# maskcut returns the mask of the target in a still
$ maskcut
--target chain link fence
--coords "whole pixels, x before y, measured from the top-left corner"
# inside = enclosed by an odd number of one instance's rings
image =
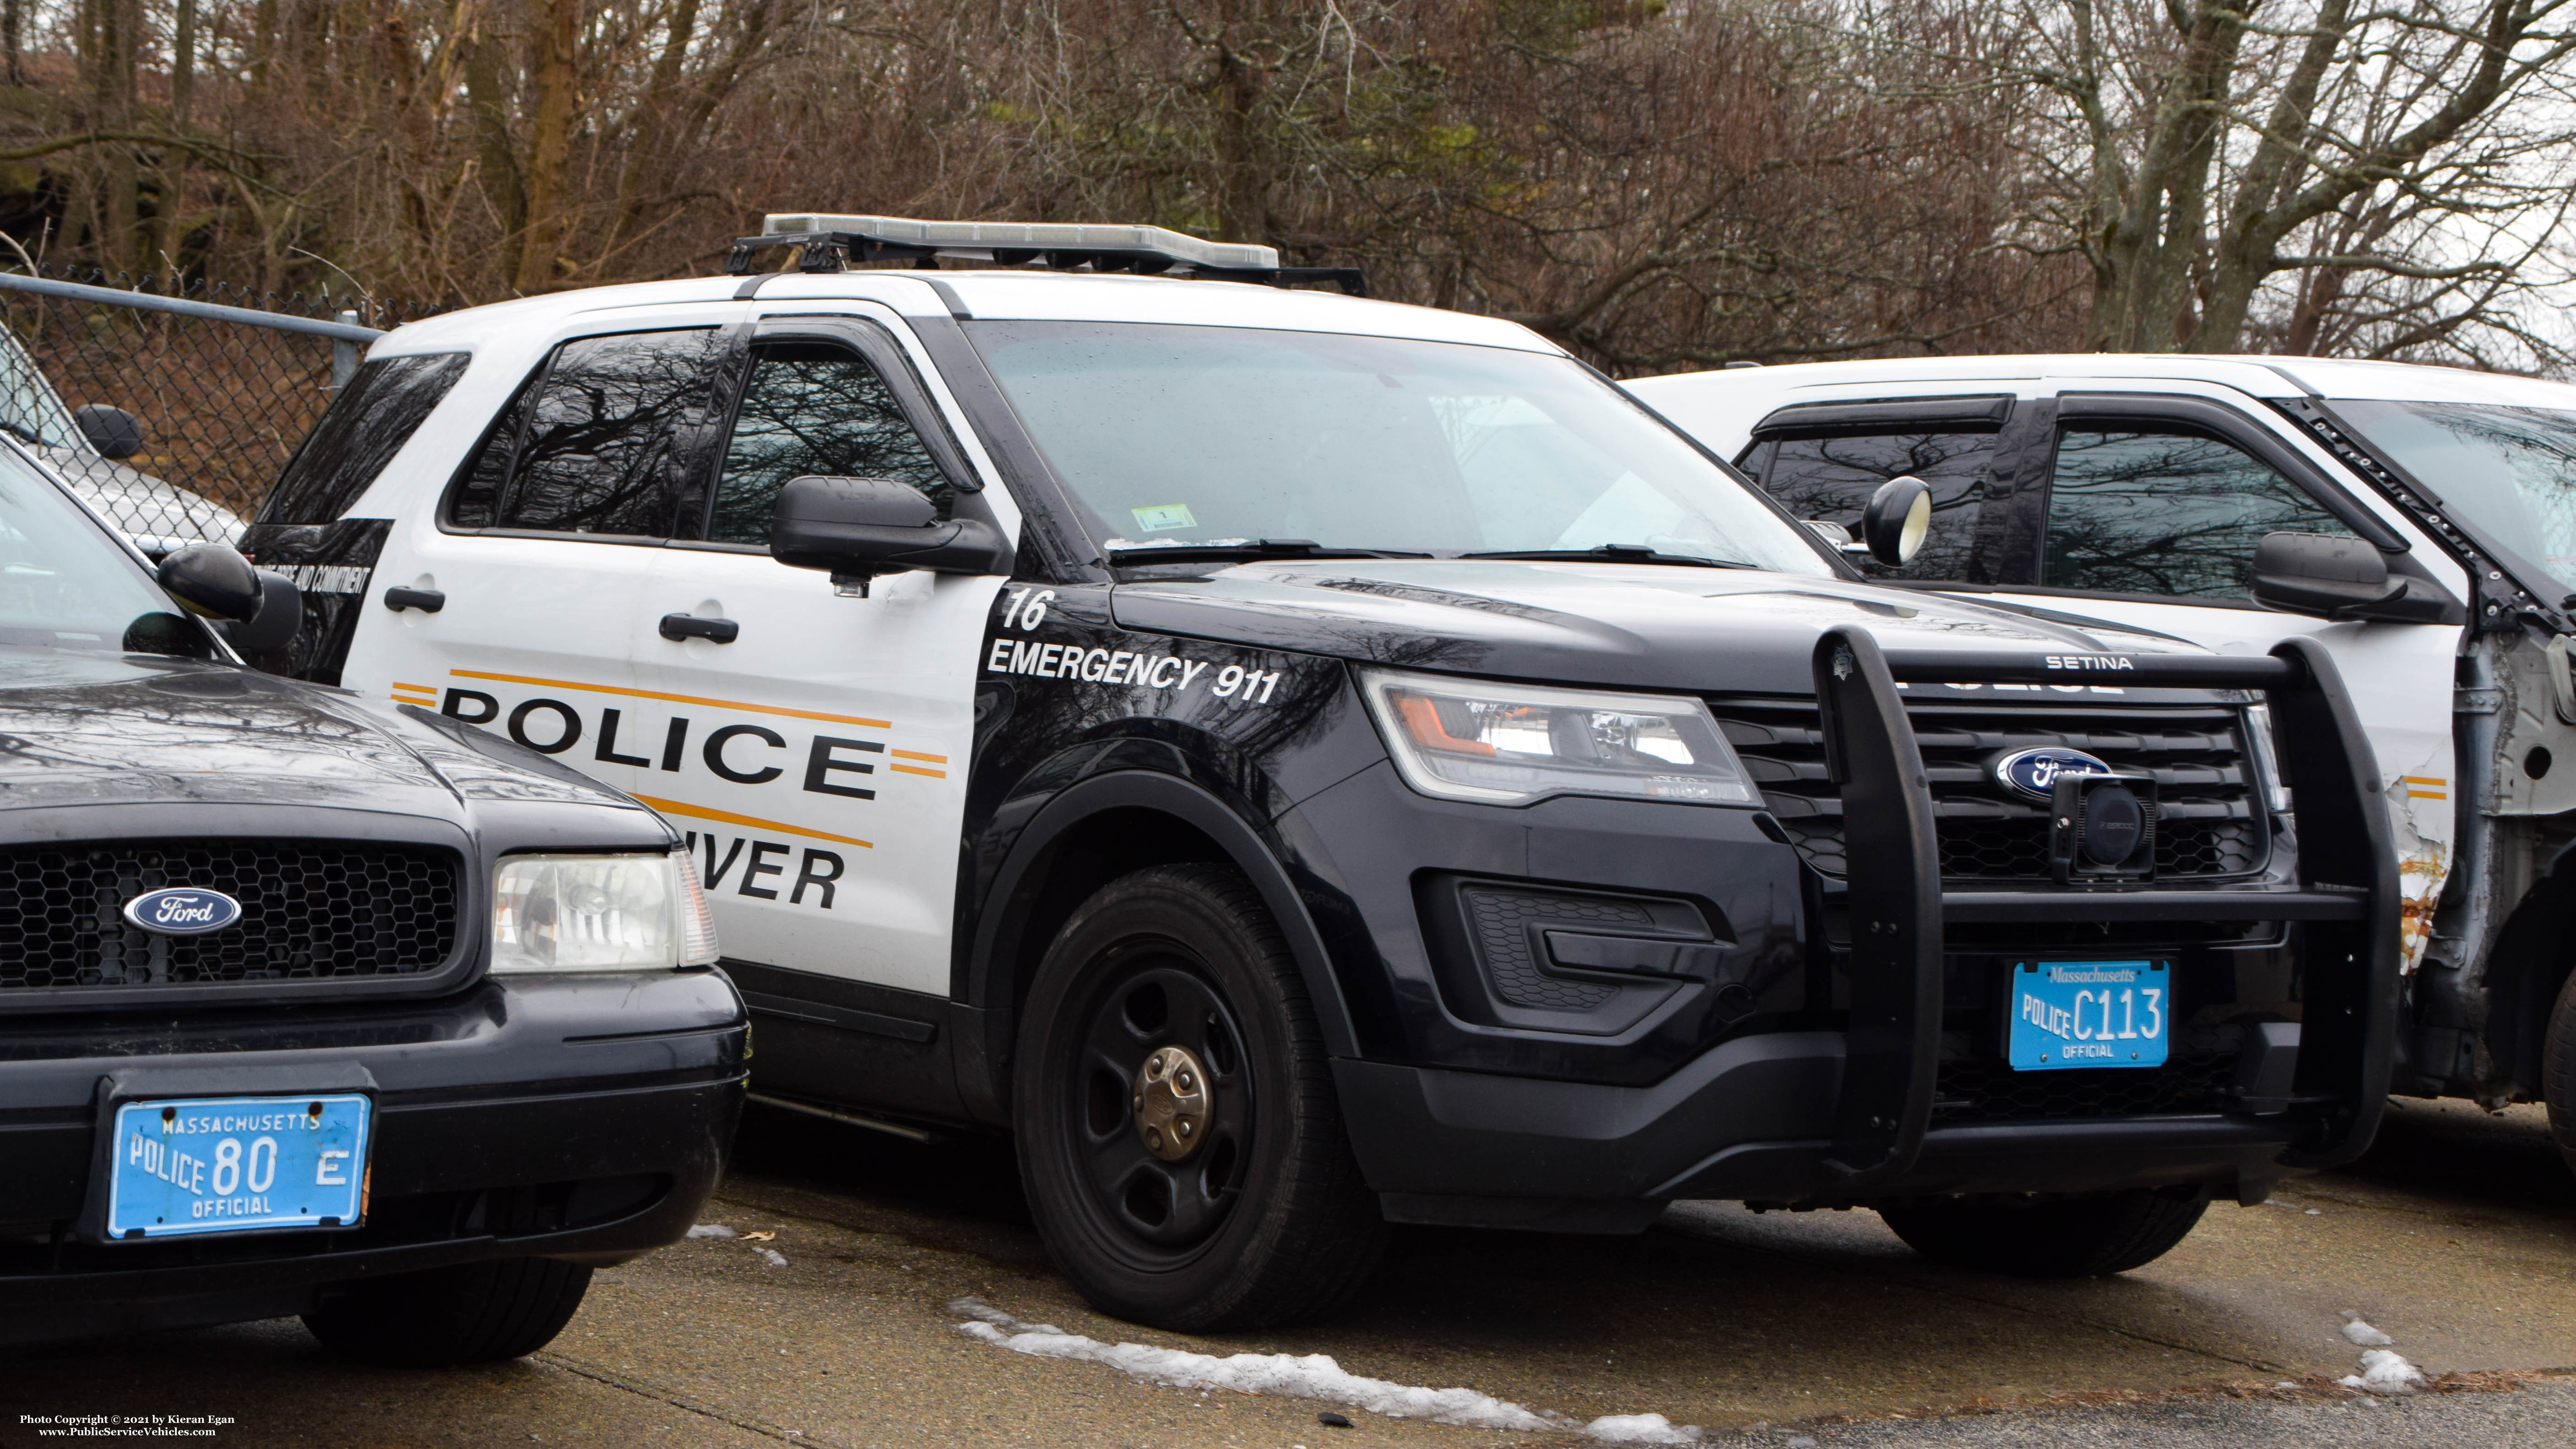
[[[198,541],[237,543],[245,523],[374,335],[437,308],[407,308],[372,298],[261,294],[217,284],[166,285],[155,279],[25,268],[0,275],[0,428],[59,472],[92,505],[154,557]]]

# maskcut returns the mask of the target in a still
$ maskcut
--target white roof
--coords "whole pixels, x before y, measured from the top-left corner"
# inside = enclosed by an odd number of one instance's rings
[[[952,296],[976,319],[1064,320],[1214,325],[1447,341],[1548,353],[1561,350],[1517,323],[1426,307],[1357,298],[1315,289],[1284,289],[1251,283],[1009,269],[928,271],[870,269],[836,273],[782,273],[756,278],[723,276],[583,289],[465,309],[406,325],[373,346],[374,355],[471,349],[504,336],[553,333],[579,314],[725,301],[757,279],[759,302],[871,299],[909,315],[946,315]]]
[[[1740,368],[1636,380],[1626,385],[1648,403],[1679,418],[1714,407],[1736,410],[1767,403],[1764,408],[1801,401],[1809,393],[1820,399],[1914,384],[1932,393],[1971,391],[1977,383],[2015,392],[2014,384],[2066,380],[2200,383],[2229,387],[2253,397],[2286,398],[2315,395],[2331,398],[2485,402],[2516,406],[2576,408],[2576,386],[2460,369],[2399,363],[2292,357],[2108,353],[1901,358]]]

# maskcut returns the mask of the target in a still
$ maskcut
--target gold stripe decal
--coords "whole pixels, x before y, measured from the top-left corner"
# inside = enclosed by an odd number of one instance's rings
[[[632,797],[658,812],[809,837],[866,848],[873,848],[872,842],[808,829],[759,818],[638,794]],[[494,678],[499,676],[480,675],[471,677]]]
[[[489,672],[454,669],[449,672],[455,677],[623,696],[880,729],[894,728],[889,721],[672,693]]]
[[[887,767],[890,773],[903,773],[939,779],[946,778],[946,771],[893,763]]]
[[[890,752],[894,758],[905,759],[927,764],[948,764],[948,756],[932,754],[909,750],[896,749]]]

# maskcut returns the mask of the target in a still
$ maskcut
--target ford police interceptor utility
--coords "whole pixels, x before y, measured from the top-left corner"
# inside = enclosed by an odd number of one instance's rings
[[[2576,603],[2576,386],[2442,368],[2305,358],[2060,356],[1913,359],[1741,369],[1638,381],[1632,390],[1744,469],[1796,514],[1844,532],[1889,477],[1912,473],[1929,484],[1935,519],[1920,553],[1900,568],[1857,560],[1882,581],[2024,608],[2067,610],[2178,636],[2224,652],[2260,651],[2288,632],[2311,637],[2336,657],[2377,757],[2403,892],[2407,1019],[2397,1042],[2396,1091],[2502,1101],[2545,1097],[2560,1148],[2576,1165],[2576,1004],[2566,932],[2576,881],[2564,867],[2575,825],[2576,753],[2576,683],[2568,669]]]
[[[2395,883],[2369,755],[2327,654],[2306,640],[2232,659],[2136,631],[1867,585],[1818,537],[1603,379],[1517,325],[1287,286],[1357,276],[1284,270],[1270,248],[1204,243],[1159,230],[787,216],[737,250],[740,275],[568,293],[444,315],[387,336],[280,481],[249,546],[322,597],[292,667],[494,732],[631,792],[686,829],[759,1033],[754,1096],[897,1127],[1008,1126],[1050,1252],[1104,1310],[1176,1328],[1275,1323],[1328,1306],[1365,1277],[1387,1221],[1635,1231],[1674,1197],[1873,1207],[1925,1254],[2017,1274],[2118,1272],[2166,1251],[2220,1194],[2243,1200],[2365,1146],[2382,1102],[2396,969]],[[769,247],[796,247],[797,270],[750,274]]]

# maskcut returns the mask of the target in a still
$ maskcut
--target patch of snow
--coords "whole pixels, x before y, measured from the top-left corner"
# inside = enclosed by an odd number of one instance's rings
[[[2345,1321],[2340,1332],[2353,1344],[2364,1347],[2385,1347],[2394,1344],[2393,1338],[2361,1318],[2357,1312],[2346,1310],[2342,1315]]]
[[[728,1226],[720,1224],[697,1224],[688,1229],[686,1235],[687,1239],[731,1239],[737,1236],[736,1231]]]
[[[2338,1385],[2375,1394],[2395,1394],[2410,1393],[2426,1384],[2427,1380],[2420,1370],[2394,1351],[2374,1348],[2365,1351],[2361,1357],[2362,1373],[2337,1380]]]
[[[1667,1445],[1693,1442],[1699,1437],[1696,1429],[1686,1431],[1676,1428],[1663,1414],[1649,1412],[1644,1414],[1602,1416],[1592,1421],[1581,1431],[1591,1437],[1605,1442]]]
[[[788,1261],[784,1255],[773,1249],[763,1248],[758,1250],[758,1254],[769,1267],[785,1267]]]
[[[2305,1215],[2315,1216],[2322,1215],[2322,1209],[2310,1208],[2305,1210]]]
[[[1179,1388],[1223,1388],[1245,1393],[1302,1398],[1347,1406],[1395,1418],[1420,1418],[1453,1425],[1519,1432],[1576,1432],[1609,1443],[1669,1445],[1698,1444],[1703,1434],[1697,1426],[1674,1426],[1662,1414],[1606,1415],[1584,1424],[1557,1412],[1537,1411],[1466,1388],[1435,1389],[1403,1385],[1346,1373],[1330,1355],[1236,1354],[1225,1357],[1128,1343],[1111,1345],[1046,1324],[1025,1322],[970,1296],[950,1303],[951,1311],[966,1317],[959,1331],[1017,1353],[1104,1364],[1147,1383]]]

